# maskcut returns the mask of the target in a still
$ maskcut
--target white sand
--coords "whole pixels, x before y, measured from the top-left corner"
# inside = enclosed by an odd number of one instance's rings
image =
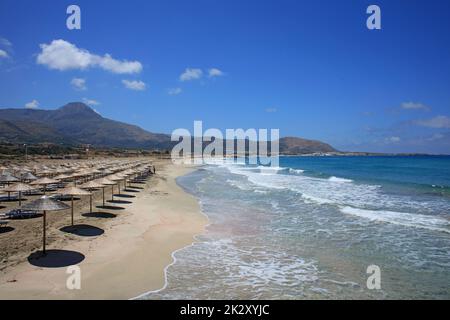
[[[69,290],[66,285],[67,278],[66,267],[58,268],[45,268],[33,266],[27,260],[0,273],[0,299],[128,299],[149,291],[161,288],[165,285],[164,268],[172,262],[172,252],[189,245],[194,241],[193,236],[202,232],[208,221],[201,212],[196,199],[182,190],[175,182],[176,177],[186,174],[193,169],[168,163],[162,170],[158,170],[156,176],[150,179],[157,179],[156,186],[150,187],[137,194],[137,197],[132,199],[132,204],[123,204],[126,210],[110,212],[119,215],[104,225],[105,234],[93,238],[77,236],[62,248],[52,246],[47,249],[72,250],[83,254],[86,258],[78,264],[81,269],[81,290]]]

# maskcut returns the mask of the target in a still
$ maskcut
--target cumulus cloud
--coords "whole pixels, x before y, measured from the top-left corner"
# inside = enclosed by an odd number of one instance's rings
[[[437,116],[430,119],[416,121],[416,124],[420,126],[431,128],[437,128],[435,129],[442,128],[450,128],[450,117],[444,116],[440,115],[442,116]]]
[[[83,91],[87,89],[86,82],[86,80],[82,78],[74,78],[71,80],[71,84],[74,89],[78,90]]]
[[[0,37],[0,45],[6,47],[12,47],[12,44],[8,39]]]
[[[171,95],[177,95],[181,93],[182,91],[182,89],[180,88],[171,88],[169,89],[168,90],[168,94]]]
[[[437,134],[434,134],[426,140],[431,141],[435,141],[440,140],[445,138],[445,135],[444,135],[440,133],[435,133]]]
[[[146,89],[146,85],[144,82],[140,81],[132,80],[134,81],[128,80],[122,80],[122,82],[127,89],[138,91],[142,91]]]
[[[87,105],[92,106],[96,106],[100,105],[100,102],[97,101],[92,99],[84,98],[83,97],[83,102]]]
[[[401,141],[401,138],[396,136],[391,136],[393,137],[389,137],[385,139],[385,142],[388,143],[397,143]]]
[[[0,49],[0,59],[3,59],[10,58],[10,54],[12,53],[12,43],[8,40],[4,38],[0,37],[0,47],[3,49]]]
[[[423,110],[427,111],[431,110],[431,108],[424,104],[419,102],[405,102],[401,104],[401,108],[407,110]]]
[[[30,109],[37,109],[39,106],[39,102],[37,100],[33,100],[30,102],[25,104],[25,108]]]
[[[216,68],[212,68],[208,70],[209,77],[217,77],[222,76],[225,74],[222,71]]]
[[[189,81],[199,79],[202,77],[203,73],[201,69],[189,68],[188,68],[179,76],[180,81]]]
[[[7,58],[9,57],[8,53],[4,50],[0,49],[0,58]]]
[[[54,40],[49,44],[40,44],[41,51],[37,57],[37,63],[46,66],[50,69],[62,71],[75,69],[84,70],[90,68],[99,68],[113,73],[122,74],[130,74],[142,72],[142,64],[137,61],[117,60],[108,54],[102,56],[91,53],[87,50],[79,48],[67,41],[60,39],[58,40]]]

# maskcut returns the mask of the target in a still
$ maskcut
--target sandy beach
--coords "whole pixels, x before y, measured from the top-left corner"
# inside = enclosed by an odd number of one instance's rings
[[[0,278],[0,299],[130,299],[149,291],[161,289],[165,283],[164,268],[173,261],[172,253],[192,243],[196,234],[202,233],[207,223],[207,219],[200,211],[199,205],[196,199],[182,190],[176,183],[176,178],[191,172],[193,168],[173,164],[168,160],[158,160],[154,162],[158,170],[156,175],[151,176],[145,184],[140,185],[140,192],[123,192],[124,196],[117,205],[120,210],[102,209],[103,218],[92,216],[83,216],[78,212],[89,212],[88,201],[84,200],[76,201],[76,223],[92,226],[101,232],[95,236],[85,236],[63,233],[59,229],[69,223],[70,215],[65,213],[57,212],[49,214],[48,237],[48,249],[66,250],[85,257],[78,265],[81,271],[81,289],[68,289],[66,283],[68,278],[67,267],[49,268],[30,264],[27,259],[32,252],[39,249],[40,240],[39,228],[43,220],[37,217],[32,226],[29,222],[17,221],[11,222],[14,231],[0,234],[0,242],[4,248],[8,248],[8,256],[2,255]],[[29,232],[21,231],[21,223],[28,224]],[[101,197],[101,191],[98,191],[95,199],[97,203]]]

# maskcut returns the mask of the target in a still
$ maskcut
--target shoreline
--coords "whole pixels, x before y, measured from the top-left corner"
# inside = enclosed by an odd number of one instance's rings
[[[139,300],[148,295],[153,293],[157,293],[162,291],[167,288],[168,284],[168,271],[170,267],[174,265],[177,261],[176,256],[177,253],[189,248],[193,246],[198,242],[197,237],[201,235],[205,232],[207,227],[210,225],[210,221],[208,215],[205,213],[203,211],[200,204],[200,199],[199,199],[184,190],[182,191],[195,198],[198,204],[199,204],[200,214],[204,216],[206,220],[206,224],[204,225],[203,232],[198,233],[193,236],[193,241],[189,244],[183,247],[177,249],[171,253],[172,262],[164,267],[164,284],[161,288],[153,289],[138,295],[127,300]],[[193,169],[186,173],[175,178],[181,177],[191,173],[197,169]],[[183,189],[183,188],[177,184],[177,186]]]
[[[176,178],[186,175],[195,170],[195,167],[175,165],[168,161],[160,162],[162,168],[158,170],[156,175],[151,177],[144,188],[130,205],[124,205],[125,210],[116,212],[118,216],[104,225],[105,233],[92,239],[77,237],[58,249],[70,250],[83,254],[86,258],[78,264],[81,271],[81,290],[69,290],[66,286],[67,278],[71,275],[66,273],[67,267],[57,268],[45,268],[33,266],[26,260],[0,272],[0,299],[135,299],[149,293],[161,290],[167,285],[167,268],[176,261],[174,254],[196,242],[195,236],[204,232],[209,219],[201,212],[198,200],[176,183]]]

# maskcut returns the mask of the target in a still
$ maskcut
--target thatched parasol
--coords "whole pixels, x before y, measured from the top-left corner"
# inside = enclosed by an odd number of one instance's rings
[[[112,187],[112,195],[113,193],[113,187],[116,183],[106,178],[100,178],[102,179],[94,180],[94,181],[102,185],[103,195],[103,208],[105,205],[105,193],[104,191],[106,186],[111,185]]]
[[[7,183],[8,185],[12,182],[16,182],[21,181],[18,178],[10,174],[4,174],[0,175],[0,182]]]
[[[122,172],[122,174],[126,176],[124,180],[125,182],[124,188],[127,188],[127,180],[129,180],[131,176],[132,177],[135,173],[136,175],[136,171],[132,169],[128,169]]]
[[[95,189],[102,188],[105,186],[95,181],[90,181],[82,185],[80,185],[80,188],[89,190],[91,192],[90,199],[90,213],[92,213],[92,191]]]
[[[60,180],[63,180],[71,178],[71,176],[66,174],[62,174],[64,173],[60,174],[55,177],[54,178],[54,179],[62,181]]]
[[[113,174],[115,175],[110,175],[106,178],[108,179],[115,182],[115,184],[119,185],[118,186],[119,192],[120,195],[120,181],[124,179],[123,178],[120,174]],[[112,185],[112,193],[111,200],[114,201],[114,185]]]
[[[29,172],[27,172],[21,175],[21,180],[24,181],[30,181],[28,182],[34,181],[38,179],[36,176]]]
[[[65,210],[70,208],[69,206],[60,201],[54,200],[46,196],[44,196],[27,204],[22,208],[25,210],[30,210],[43,211],[43,253],[46,254],[46,211],[56,211]]]
[[[46,177],[35,180],[29,184],[32,185],[43,185],[44,187],[44,196],[46,192],[47,185],[52,184],[59,183],[59,181],[55,179],[51,179]]]
[[[8,199],[11,192],[18,192],[19,196],[19,206],[21,206],[21,198],[22,192],[30,191],[36,189],[24,183],[17,183],[4,189],[4,191],[8,192]]]
[[[74,223],[74,196],[78,196],[91,195],[91,193],[87,191],[72,185],[59,190],[55,192],[56,194],[67,195],[71,196],[71,224],[73,227]]]

